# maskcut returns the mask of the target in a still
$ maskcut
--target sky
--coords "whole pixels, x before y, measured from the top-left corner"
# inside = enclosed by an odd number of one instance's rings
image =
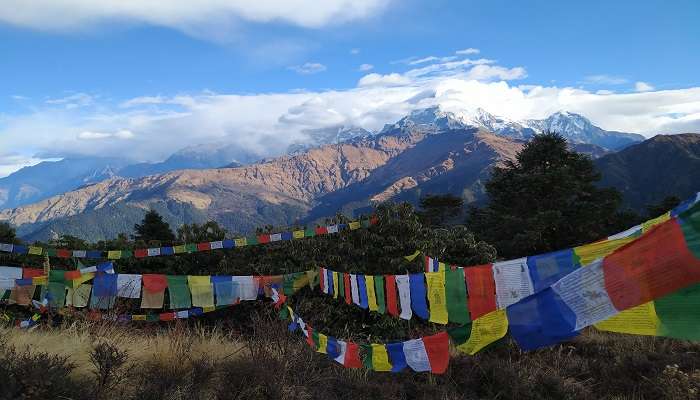
[[[293,142],[306,140],[310,131],[356,125],[374,131],[416,109],[438,104],[454,109],[484,108],[491,113],[513,119],[542,118],[561,109],[582,114],[604,129],[636,132],[647,136],[700,131],[700,1],[645,1],[373,0],[151,0],[0,0],[0,177],[43,160],[79,156],[120,156],[139,161],[159,161],[181,148],[202,143],[231,143],[259,156],[277,155]]]

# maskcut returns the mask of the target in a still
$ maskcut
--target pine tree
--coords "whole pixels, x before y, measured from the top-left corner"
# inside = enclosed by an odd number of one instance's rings
[[[6,222],[0,222],[0,243],[15,243],[16,239],[16,232],[14,228],[10,224]]]
[[[142,241],[147,242],[152,241],[167,242],[171,242],[175,241],[175,236],[170,228],[169,224],[164,221],[161,215],[154,210],[150,210],[144,217],[140,224],[136,224],[134,227],[135,235],[133,236],[136,241]]]
[[[432,226],[442,226],[454,221],[463,215],[463,210],[464,203],[461,198],[450,194],[443,194],[441,195],[427,195],[421,198],[419,204],[421,209],[418,213],[425,225]]]
[[[506,162],[504,166],[494,168],[491,179],[485,184],[489,202],[481,209],[472,207],[469,214],[468,225],[479,238],[495,246],[501,257],[516,257],[553,251],[598,240],[625,227],[627,217],[617,211],[621,201],[621,194],[614,188],[600,188],[595,185],[601,176],[588,156],[569,150],[565,138],[555,133],[547,133],[534,137],[516,156],[516,160]]]

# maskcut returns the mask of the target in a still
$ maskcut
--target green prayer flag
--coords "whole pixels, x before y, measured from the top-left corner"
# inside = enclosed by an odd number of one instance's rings
[[[313,229],[306,229],[304,232],[305,237],[311,237],[315,236],[315,230]]]
[[[53,248],[48,248],[50,249],[45,249],[44,255],[45,254],[50,257],[56,257],[57,255],[57,250]]]
[[[65,284],[65,270],[50,270],[49,273],[48,281],[54,283],[60,283]]]
[[[314,345],[314,350],[316,350],[318,349],[320,344],[320,340],[318,331],[314,330],[312,334],[312,338]]]
[[[457,327],[449,329],[447,332],[455,346],[461,345],[467,342],[471,335],[471,322],[462,326]]]
[[[171,275],[167,276],[170,307],[172,309],[184,309],[191,307],[190,289],[189,291],[187,276],[174,276]]]
[[[371,345],[367,344],[362,344],[364,345],[360,345],[361,356],[364,368],[368,370],[373,370],[372,353],[372,349]]]
[[[445,286],[447,302],[447,306],[449,321],[454,323],[465,324],[470,322],[470,319],[467,302],[467,296],[466,283],[463,269],[459,268],[453,269],[448,267],[445,271]]]
[[[378,275],[374,277],[375,291],[375,295],[379,313],[384,314],[386,313],[385,288],[384,276]]]
[[[700,259],[700,202],[689,209],[680,214],[679,221],[683,232],[687,247],[696,258]]]
[[[700,284],[696,284],[655,300],[654,303],[657,315],[662,324],[659,335],[681,339],[692,340],[700,340]]]
[[[160,321],[160,319],[159,314],[156,314],[150,313],[146,315],[146,321],[153,322]]]
[[[197,245],[193,243],[188,243],[190,244],[186,244],[186,251],[189,253],[193,253],[198,251],[197,246]]]
[[[259,244],[259,242],[257,236],[248,236],[246,239],[248,245],[255,245]]]
[[[65,305],[66,293],[66,285],[62,282],[49,282],[48,287],[49,306],[53,307],[60,308]]]
[[[345,297],[344,280],[344,276],[342,272],[338,272],[338,286],[337,290],[339,294],[339,298],[343,298]]]

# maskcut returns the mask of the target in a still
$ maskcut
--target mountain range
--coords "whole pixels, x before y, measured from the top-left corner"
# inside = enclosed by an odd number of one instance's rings
[[[244,165],[235,164],[222,168],[210,168],[205,165],[211,159],[204,157],[195,169],[180,170],[172,163],[173,171],[140,177],[133,166],[131,176],[121,176],[122,171],[131,171],[129,166],[118,168],[106,179],[23,206],[0,211],[0,220],[6,220],[18,227],[18,233],[29,240],[44,240],[67,234],[94,240],[113,237],[122,232],[130,232],[148,208],[155,208],[172,226],[215,219],[232,232],[246,233],[261,225],[285,226],[299,222],[310,221],[343,211],[349,213],[366,210],[369,206],[385,200],[406,200],[415,202],[422,194],[450,192],[461,196],[468,202],[481,202],[485,198],[483,185],[493,166],[513,158],[526,141],[539,132],[554,130],[568,138],[572,148],[592,154],[602,169],[610,165],[609,157],[647,146],[640,135],[602,130],[578,114],[559,112],[545,119],[516,122],[494,116],[480,109],[469,112],[448,112],[438,106],[415,111],[375,133],[352,127],[340,127],[317,133],[312,144],[301,144],[289,154]],[[619,171],[632,168],[630,163],[624,159],[613,163]],[[231,163],[223,158],[211,157],[218,167]]]

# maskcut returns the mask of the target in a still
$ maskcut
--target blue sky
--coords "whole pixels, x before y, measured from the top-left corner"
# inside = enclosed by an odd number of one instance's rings
[[[127,151],[134,159],[159,159],[180,146],[211,141],[235,141],[258,152],[273,154],[281,149],[266,149],[269,137],[302,138],[308,129],[358,124],[375,130],[419,104],[407,100],[428,90],[432,101],[466,108],[481,107],[511,118],[537,117],[564,108],[583,113],[605,128],[638,131],[646,135],[700,129],[700,23],[700,1],[568,1],[326,0],[322,6],[311,0],[226,1],[202,0],[193,8],[184,1],[141,2],[73,0],[17,1],[0,9],[0,168],[0,174],[48,157]],[[177,136],[182,140],[152,152],[147,147],[167,140],[176,128],[188,130]]]

